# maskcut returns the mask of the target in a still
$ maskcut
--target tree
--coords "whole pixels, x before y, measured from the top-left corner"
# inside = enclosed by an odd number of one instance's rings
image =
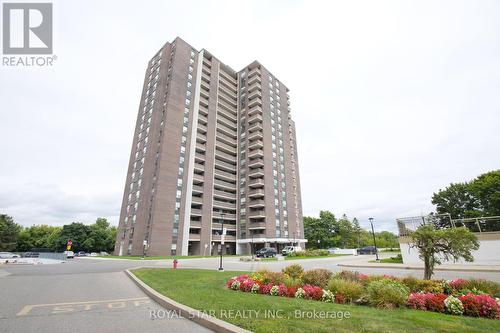
[[[353,230],[356,236],[356,248],[360,248],[361,238],[362,229],[361,228],[358,219],[355,217],[352,222],[353,222]]]
[[[442,214],[450,213],[452,219],[456,219],[487,216],[496,216],[500,215],[500,170],[496,170],[481,175],[469,182],[461,183],[452,183],[443,190],[440,190],[432,195],[432,202],[436,207],[437,213]]]
[[[418,249],[420,259],[424,260],[424,279],[429,280],[433,274],[435,264],[441,264],[442,260],[448,261],[452,259],[456,261],[462,258],[468,262],[473,262],[473,257],[471,251],[479,249],[479,243],[475,235],[464,227],[456,228],[445,228],[439,229],[431,224],[423,224],[410,234],[411,239],[410,248]]]
[[[308,239],[307,247],[318,248],[326,248],[331,246],[334,242],[334,236],[338,229],[338,224],[334,214],[328,211],[320,211],[319,218],[311,217],[304,217],[304,230],[305,238]]]
[[[52,226],[44,225],[34,225],[27,228],[22,229],[18,236],[16,250],[20,252],[30,251],[34,248],[46,248],[52,251],[58,251],[58,246],[57,242],[61,232],[61,227]]]
[[[17,238],[21,230],[21,226],[17,224],[13,221],[12,217],[4,214],[0,214],[0,251],[13,251],[16,247]]]
[[[57,250],[61,251],[66,249],[66,245],[69,239],[73,241],[72,249],[75,251],[87,251],[91,249],[87,246],[92,242],[88,240],[90,232],[90,226],[78,222],[74,222],[63,226],[60,235],[57,240],[57,245],[56,243]]]
[[[469,185],[469,189],[472,194],[476,199],[479,204],[479,207],[483,214],[483,216],[500,216],[500,170],[496,171],[492,171],[481,175],[474,179]]]
[[[462,218],[480,216],[481,214],[478,210],[478,201],[470,191],[468,183],[451,183],[448,187],[433,194],[432,203],[437,206],[436,209],[438,214],[444,214],[449,213],[453,219]]]

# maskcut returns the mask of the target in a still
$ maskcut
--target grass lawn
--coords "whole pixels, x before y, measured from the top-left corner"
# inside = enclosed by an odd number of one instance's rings
[[[171,259],[173,260],[174,258],[179,259],[188,259],[209,258],[216,258],[219,256],[165,256],[147,256],[142,259],[142,256],[124,256],[108,255],[106,256],[102,256],[103,258],[120,259],[142,260],[162,260]],[[229,255],[225,255],[225,257],[239,257],[237,256]]]
[[[401,264],[403,263],[402,258],[398,257],[391,257],[389,258],[384,258],[379,260],[381,261],[377,262],[376,260],[368,261],[371,263],[388,263]]]
[[[133,271],[135,275],[157,291],[179,302],[196,309],[208,312],[213,311],[218,318],[255,332],[407,332],[500,332],[500,320],[495,320],[455,316],[436,313],[405,309],[383,310],[365,306],[344,305],[297,299],[254,294],[228,290],[224,285],[228,278],[242,273],[238,272],[184,269],[172,270],[148,268]],[[324,311],[333,312],[346,311],[350,312],[350,318],[338,319],[321,319],[305,318],[295,315],[296,311]],[[244,318],[224,316],[227,310],[244,311],[259,311],[260,315]],[[283,318],[270,318],[263,315],[264,311],[279,311]]]
[[[285,256],[285,260],[294,260],[309,259],[328,258],[338,257],[343,256],[349,256],[349,254],[329,254],[331,255],[321,256],[303,257],[304,256],[298,257],[300,256],[292,256],[294,257]]]
[[[330,258],[342,256],[348,256],[348,254],[333,254],[329,255],[323,256],[301,257],[293,256],[295,257],[284,256],[285,260],[294,260],[311,259],[326,258]],[[275,257],[273,258],[260,258],[262,262],[263,261],[275,261],[279,260]]]

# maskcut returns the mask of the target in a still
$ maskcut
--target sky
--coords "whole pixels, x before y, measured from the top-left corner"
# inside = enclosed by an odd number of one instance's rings
[[[234,69],[238,70],[257,59],[290,89],[292,116],[296,123],[304,216],[317,216],[322,209],[358,218],[363,227],[368,227],[368,217],[373,217],[376,230],[396,231],[395,218],[429,213],[434,210],[431,201],[432,194],[452,182],[468,181],[482,173],[500,168],[500,1],[145,1],[58,1],[54,2],[54,53],[58,57],[52,67],[26,68],[0,66],[0,135],[2,156],[0,166],[0,213],[13,216],[16,222],[25,226],[36,224],[62,225],[75,221],[91,223],[99,216],[117,225],[145,69],[148,61],[164,43],[179,36],[197,49],[206,49]]]

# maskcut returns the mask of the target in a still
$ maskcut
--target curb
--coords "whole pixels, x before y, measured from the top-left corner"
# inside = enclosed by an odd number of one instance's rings
[[[219,333],[252,333],[252,332],[221,320],[177,302],[161,294],[143,282],[132,273],[133,270],[144,268],[145,267],[133,267],[135,268],[125,270],[125,272],[129,278],[133,280],[140,289],[148,296],[163,307],[169,310],[173,310],[182,317],[195,322],[204,327]]]
[[[399,266],[390,266],[384,265],[384,266],[376,264],[371,265],[367,264],[366,265],[350,264],[337,264],[341,267],[375,268],[381,268],[385,269],[386,268],[393,269],[416,270],[424,270],[423,267]],[[434,271],[450,271],[473,272],[489,272],[500,273],[500,269],[488,268],[475,268],[471,269],[469,268],[465,269],[461,268],[445,267],[435,268]]]

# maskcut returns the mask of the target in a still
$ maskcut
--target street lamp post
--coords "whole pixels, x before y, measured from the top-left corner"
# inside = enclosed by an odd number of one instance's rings
[[[295,246],[295,232],[293,232],[293,242],[292,246]]]
[[[374,232],[373,222],[373,218],[371,216],[369,219],[371,226],[373,238],[376,254],[376,261],[379,261],[377,245],[376,244],[376,240]]]
[[[251,239],[252,243],[251,244],[252,260],[254,259],[254,235],[255,234],[251,233]]]
[[[221,227],[220,246],[220,266],[218,270],[221,271],[223,271],[223,244],[224,234],[223,236],[224,230],[224,221],[225,213],[221,211]]]
[[[318,249],[320,249],[320,239],[317,240],[318,245]]]

